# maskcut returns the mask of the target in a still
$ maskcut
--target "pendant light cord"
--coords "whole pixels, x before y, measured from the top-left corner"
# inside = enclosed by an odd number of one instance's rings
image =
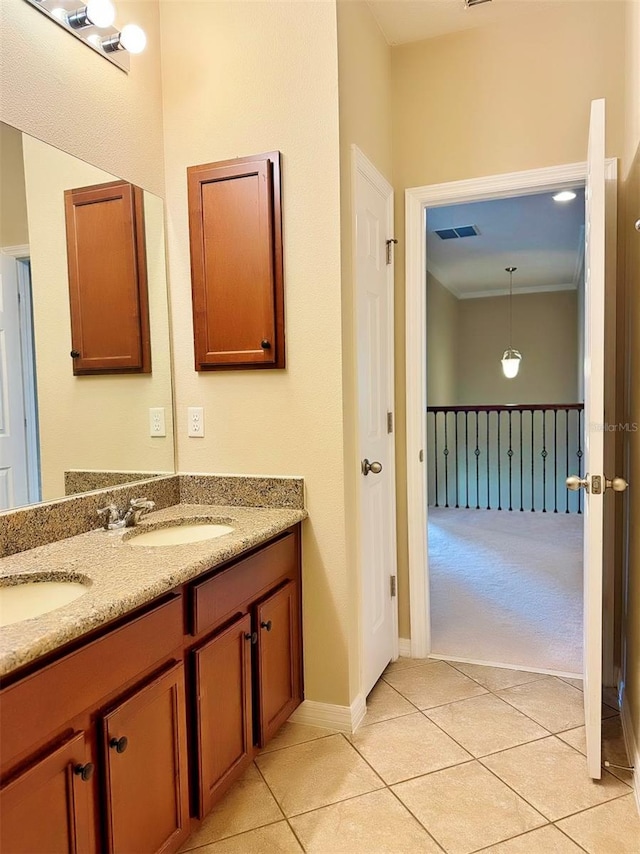
[[[509,273],[510,278],[509,293],[509,351],[512,351],[512,307],[512,282],[513,272],[515,272],[517,268],[515,267],[508,267],[504,270]]]

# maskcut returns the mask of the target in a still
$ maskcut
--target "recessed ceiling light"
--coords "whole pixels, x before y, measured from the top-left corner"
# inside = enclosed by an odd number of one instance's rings
[[[556,194],[552,197],[554,201],[559,202],[565,202],[570,201],[576,198],[576,193],[572,191],[562,191]]]

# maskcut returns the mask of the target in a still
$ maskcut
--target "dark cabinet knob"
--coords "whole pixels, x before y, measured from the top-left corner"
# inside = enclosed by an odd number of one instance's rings
[[[76,350],[72,350],[70,353],[71,358],[78,358],[81,356],[80,352]]]
[[[266,631],[270,632],[272,628],[272,622],[273,621],[270,620],[266,621],[262,621],[260,625],[261,625],[261,628],[266,629]]]
[[[252,632],[252,633],[247,632],[244,636],[246,640],[251,641],[252,645],[256,645],[258,637],[256,632]]]
[[[271,342],[265,339],[261,341],[261,348],[267,350],[271,349]]]
[[[109,747],[113,749],[120,754],[125,752],[128,746],[128,740],[126,736],[123,736],[119,738],[111,738],[109,742]]]
[[[84,782],[89,781],[93,775],[95,768],[93,763],[90,762],[83,765],[79,764],[74,767],[74,774],[81,777]]]

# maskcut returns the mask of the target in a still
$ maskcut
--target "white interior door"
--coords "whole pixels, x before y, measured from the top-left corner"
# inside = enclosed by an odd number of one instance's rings
[[[0,510],[20,506],[28,503],[27,453],[23,388],[17,270],[14,258],[0,253],[0,469]]]
[[[353,165],[354,181],[356,294],[358,415],[359,420],[360,482],[360,556],[362,591],[363,691],[367,695],[391,659],[397,655],[397,626],[395,594],[396,557],[395,540],[395,484],[393,415],[393,245],[386,242],[392,237],[393,211],[393,189],[367,159],[354,147]]]
[[[600,779],[601,773],[602,634],[603,624],[603,562],[604,422],[604,375],[605,353],[604,327],[605,303],[605,101],[592,101],[589,137],[586,194],[585,255],[585,430],[585,468],[586,476],[584,530],[584,701],[588,772],[593,779]]]

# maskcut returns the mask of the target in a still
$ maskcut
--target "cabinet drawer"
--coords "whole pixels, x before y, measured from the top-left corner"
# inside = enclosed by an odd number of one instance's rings
[[[215,576],[192,586],[192,618],[191,633],[196,635],[207,629],[212,628],[239,611],[246,605],[268,591],[276,582],[285,576],[293,580],[297,575],[297,538],[293,533],[289,533],[257,553],[237,563]]]
[[[182,597],[176,596],[167,602],[80,648],[0,692],[0,751],[3,766],[7,768],[14,757],[19,757],[36,742],[42,742],[62,726],[112,693],[119,690],[138,674],[150,668],[182,645],[183,633]]]

